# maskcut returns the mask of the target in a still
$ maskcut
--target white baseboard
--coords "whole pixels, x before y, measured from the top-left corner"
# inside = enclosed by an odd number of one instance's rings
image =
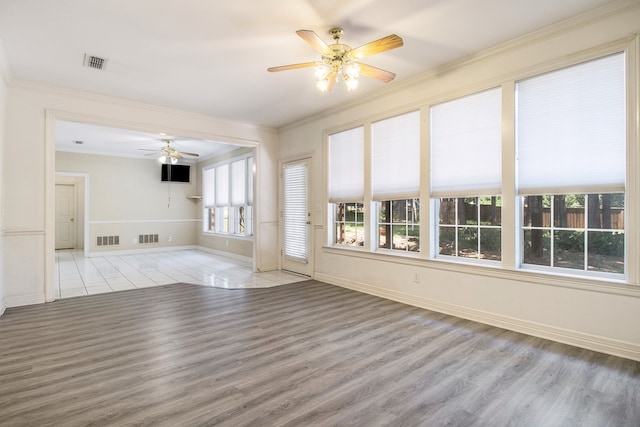
[[[253,261],[253,258],[233,253],[209,248],[201,246],[194,246],[193,249],[195,249],[210,253],[217,255],[223,256],[242,261],[251,262]]]
[[[0,315],[1,317],[4,313],[7,307],[6,308],[5,299],[3,298],[1,299],[0,300]]]
[[[410,305],[510,330],[554,341],[633,360],[640,361],[640,345],[599,336],[518,319],[424,298],[385,289],[359,282],[344,279],[321,273],[315,273],[315,279],[320,281]]]
[[[46,302],[44,293],[40,294],[23,295],[12,297],[5,297],[5,301],[6,307],[13,307],[24,306],[29,305],[42,304]]]
[[[176,246],[164,247],[144,248],[127,250],[115,251],[91,252],[87,252],[87,257],[117,256],[139,254],[143,253],[156,252],[162,252],[183,250],[196,249],[200,249],[199,247],[191,245],[187,246]]]
[[[87,257],[119,256],[126,255],[132,255],[145,253],[174,251],[187,250],[199,250],[221,256],[223,256],[242,261],[252,262],[252,258],[228,252],[195,245],[189,245],[185,246],[176,246],[166,247],[146,248],[117,251],[91,252],[87,253]]]

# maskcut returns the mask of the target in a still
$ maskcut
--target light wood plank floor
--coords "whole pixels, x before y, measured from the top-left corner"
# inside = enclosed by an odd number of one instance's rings
[[[64,300],[44,305],[8,309],[0,321],[0,426],[207,425],[236,426],[441,426],[640,426],[640,363],[568,346],[408,306],[314,281],[308,281],[267,289],[222,289],[182,284],[148,288]]]

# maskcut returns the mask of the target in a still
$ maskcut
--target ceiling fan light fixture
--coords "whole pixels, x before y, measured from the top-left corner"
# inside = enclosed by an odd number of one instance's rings
[[[158,160],[161,164],[176,164],[178,161],[178,159],[174,157],[165,155],[161,155]]]
[[[344,65],[343,70],[343,74],[345,75],[345,79],[346,81],[347,77],[350,79],[356,79],[359,77],[360,71],[360,66],[355,62],[349,62]]]
[[[326,79],[331,71],[331,69],[329,65],[325,63],[318,63],[315,68],[315,77],[319,80]]]
[[[330,81],[328,77],[324,77],[326,78],[318,79],[316,82],[316,86],[319,91],[323,92],[327,92],[329,87]]]
[[[311,67],[315,67],[314,74],[316,81],[316,87],[322,92],[330,91],[336,82],[342,79],[349,90],[356,89],[359,83],[358,79],[361,73],[366,77],[373,78],[385,83],[390,82],[395,78],[395,74],[363,63],[356,62],[363,58],[403,46],[403,38],[393,34],[360,46],[354,49],[347,45],[339,42],[345,31],[341,28],[333,28],[329,32],[335,43],[328,44],[312,30],[297,30],[297,34],[321,54],[321,61],[307,62],[267,68],[268,72],[276,72]]]
[[[344,82],[346,86],[349,91],[353,90],[357,88],[359,84],[359,80],[357,78],[348,76],[349,75],[344,75],[343,78]]]

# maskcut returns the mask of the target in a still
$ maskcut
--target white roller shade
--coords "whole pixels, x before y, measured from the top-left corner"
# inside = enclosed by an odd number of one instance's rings
[[[353,129],[334,134],[329,136],[329,184],[329,202],[334,203],[364,201],[364,127],[358,127]]]
[[[431,197],[472,196],[501,194],[501,88],[496,88],[431,107]]]
[[[218,207],[229,206],[229,164],[225,164],[219,166],[215,168],[215,206]]]
[[[244,206],[246,203],[246,159],[231,162],[231,206]]]
[[[418,110],[410,113],[376,122],[372,124],[372,193],[373,199],[378,201],[404,199],[419,197],[420,187],[420,114]]]
[[[626,139],[625,100],[625,56],[620,53],[521,81],[517,85],[517,122],[518,186],[520,194],[550,194],[625,191],[625,143]]]
[[[248,199],[247,204],[250,206],[254,205],[253,204],[254,178],[254,160],[252,156],[247,159],[247,195]]]
[[[215,206],[215,169],[213,168],[202,170],[203,180],[203,207],[207,208],[211,208]]]

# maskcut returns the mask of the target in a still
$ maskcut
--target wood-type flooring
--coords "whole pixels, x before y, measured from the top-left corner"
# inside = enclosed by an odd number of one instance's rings
[[[42,305],[8,309],[0,319],[0,426],[7,426],[335,426],[640,426],[640,363],[545,340],[393,302],[315,281],[306,281],[268,289],[226,289],[179,284],[68,299]]]

